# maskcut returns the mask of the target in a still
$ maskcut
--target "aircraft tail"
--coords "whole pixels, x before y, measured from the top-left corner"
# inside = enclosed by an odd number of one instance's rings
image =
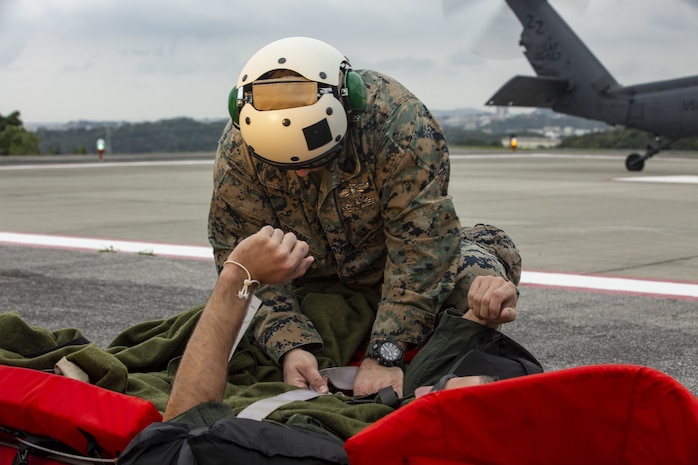
[[[490,105],[548,107],[561,112],[589,118],[600,117],[586,103],[598,98],[599,94],[609,93],[620,87],[613,77],[546,0],[505,0],[523,26],[520,43],[524,48],[524,54],[538,77],[516,76],[505,85],[486,103]]]

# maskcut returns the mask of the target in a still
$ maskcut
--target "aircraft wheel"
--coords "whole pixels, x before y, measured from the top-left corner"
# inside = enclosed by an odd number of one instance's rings
[[[625,164],[627,171],[642,171],[644,167],[644,161],[640,155],[636,153],[631,153],[626,159]]]

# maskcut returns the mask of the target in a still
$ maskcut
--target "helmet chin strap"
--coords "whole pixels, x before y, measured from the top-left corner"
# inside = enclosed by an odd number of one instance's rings
[[[312,169],[321,167],[326,165],[333,161],[339,154],[342,148],[342,143],[340,140],[333,148],[321,155],[305,162],[293,163],[279,163],[266,158],[255,152],[252,147],[248,147],[249,151],[254,157],[263,162],[285,171],[305,169]]]

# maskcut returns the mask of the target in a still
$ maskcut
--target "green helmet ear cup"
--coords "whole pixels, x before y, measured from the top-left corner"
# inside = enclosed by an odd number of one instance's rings
[[[235,127],[239,127],[239,119],[238,96],[238,91],[237,87],[233,87],[229,94],[228,99],[228,111]]]
[[[367,93],[365,83],[359,74],[354,71],[350,70],[346,72],[345,81],[345,87],[347,91],[347,95],[346,97],[351,111],[359,113],[365,111],[367,107]]]

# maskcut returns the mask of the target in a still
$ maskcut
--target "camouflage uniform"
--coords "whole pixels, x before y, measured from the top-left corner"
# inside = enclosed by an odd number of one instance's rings
[[[288,232],[307,242],[315,261],[305,276],[288,285],[259,286],[255,294],[264,301],[253,327],[255,340],[276,362],[287,351],[300,346],[312,351],[322,346],[322,339],[310,322],[300,311],[295,289],[304,282],[333,279],[350,286],[369,286],[382,291],[370,338],[386,337],[420,346],[433,331],[435,316],[446,302],[465,310],[462,301],[473,278],[480,274],[507,276],[517,283],[520,259],[513,243],[498,229],[493,237],[487,227],[470,230],[462,229],[448,191],[450,165],[445,139],[435,119],[418,99],[394,80],[375,71],[359,71],[367,86],[368,110],[351,122],[341,154],[320,171],[301,178],[293,171],[280,170],[251,156],[238,130],[229,122],[219,143],[214,170],[214,188],[209,219],[209,235],[219,272],[225,259],[238,242],[268,224]],[[499,259],[473,241],[474,234],[498,247],[504,244],[512,257]]]

